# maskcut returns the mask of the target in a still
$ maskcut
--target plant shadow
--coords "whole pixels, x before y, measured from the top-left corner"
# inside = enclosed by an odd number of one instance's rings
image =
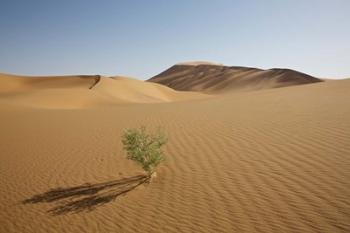
[[[91,211],[98,207],[113,201],[118,197],[131,191],[140,185],[149,181],[149,177],[144,175],[135,176],[118,180],[107,182],[92,184],[87,183],[79,186],[64,188],[59,188],[53,189],[41,194],[36,195],[21,202],[25,204],[48,203],[57,202],[57,206],[49,210],[48,212],[53,215],[60,215],[68,213],[75,213],[85,211]]]

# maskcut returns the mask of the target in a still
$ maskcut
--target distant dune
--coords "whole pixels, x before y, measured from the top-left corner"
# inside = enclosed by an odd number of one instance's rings
[[[133,103],[148,103],[177,101],[200,98],[204,98],[206,96],[198,93],[180,92],[159,84],[153,83],[149,83],[134,79],[122,77],[102,77],[98,75],[62,76],[28,77],[4,74],[0,74],[0,101],[7,102],[7,104],[17,104],[29,107],[52,108],[82,108],[114,104]]]
[[[188,63],[180,63],[173,66],[148,80],[148,81],[163,84],[176,90],[187,91],[199,91],[207,93],[229,93],[233,91],[242,91],[266,89],[313,83],[322,81],[322,80],[300,72],[288,69],[274,69],[264,70],[255,68],[232,66],[232,67],[202,62],[190,62]]]

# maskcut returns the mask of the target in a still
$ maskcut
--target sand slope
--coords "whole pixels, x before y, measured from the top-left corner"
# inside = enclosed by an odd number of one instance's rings
[[[114,99],[119,101],[128,103],[132,102],[137,103],[145,103],[168,102],[200,98],[207,98],[209,97],[198,93],[184,92],[180,92],[159,84],[153,83],[149,83],[134,79],[123,77],[116,76],[111,78],[101,78],[100,82],[96,84],[93,88],[93,90]]]
[[[277,232],[350,232],[350,80],[342,80],[249,92],[238,92],[209,99],[148,104],[116,104],[95,108],[67,109],[25,108],[19,105],[6,105],[0,101],[0,232],[24,232],[28,233],[65,232]],[[162,126],[169,135],[169,142],[166,148],[167,159],[158,171],[158,176],[151,185],[138,187],[124,195],[118,195],[136,181],[135,175],[143,174],[138,167],[126,159],[119,139],[124,129],[145,125],[151,128]],[[107,90],[113,86],[102,86],[95,89],[111,96],[116,93]],[[145,94],[148,98],[153,98],[153,92]],[[140,98],[130,94],[135,99]]]
[[[275,69],[265,70],[254,68],[233,66],[231,67],[226,66],[199,62],[201,63],[181,63],[173,66],[148,80],[148,81],[162,84],[170,87],[176,90],[193,91],[199,91],[207,93],[229,93],[233,91],[244,91],[257,90],[289,86],[307,84],[318,82],[321,82],[321,80],[300,72],[288,69]]]
[[[102,77],[98,75],[94,76],[69,76],[29,77],[0,74],[0,95],[3,105],[19,105],[27,107],[71,109],[103,106],[112,104],[168,102],[200,98],[204,98],[207,96],[197,93],[186,93],[175,91],[167,87],[157,84],[147,83],[134,79],[121,77],[117,78]]]

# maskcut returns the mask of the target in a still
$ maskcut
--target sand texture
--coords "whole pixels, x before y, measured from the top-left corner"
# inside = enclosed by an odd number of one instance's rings
[[[226,93],[207,96],[201,93],[179,92],[155,83],[138,81],[120,77],[80,76],[27,78],[7,75],[0,76],[0,233],[95,232],[307,232],[350,232],[350,80],[327,81],[321,82],[309,76],[292,81],[288,78],[287,87],[273,88],[282,83],[272,78],[257,84],[251,80],[239,88],[252,91],[235,91],[234,83],[220,88],[222,84],[208,85],[204,93]],[[142,125],[154,130],[160,125],[168,133],[169,141],[165,148],[166,160],[158,169],[156,178],[148,185],[143,184],[143,171],[125,157],[120,138],[124,129]],[[178,90],[195,90],[200,87],[185,84],[183,88],[174,84]],[[293,82],[310,84],[289,86]],[[279,72],[273,71],[259,71],[259,73]],[[236,72],[254,72],[249,70]]]

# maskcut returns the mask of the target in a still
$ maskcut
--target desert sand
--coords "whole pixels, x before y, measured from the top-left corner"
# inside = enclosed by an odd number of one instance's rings
[[[294,71],[281,71],[245,70],[241,68],[238,72],[258,73],[265,77],[246,76],[231,82],[218,79],[184,83],[182,88],[178,79],[173,79],[176,89],[202,92],[181,92],[159,84],[120,77],[80,76],[52,77],[24,77],[1,74],[0,82],[0,233],[23,232],[29,233],[66,232],[299,232],[350,232],[350,80],[323,81],[300,73],[295,79]],[[165,148],[166,160],[157,170],[157,177],[148,185],[137,185],[142,179],[142,170],[132,162],[126,159],[121,143],[121,135],[125,129],[142,126],[154,129],[160,126],[168,133],[169,141]],[[224,66],[214,65],[220,69]]]

